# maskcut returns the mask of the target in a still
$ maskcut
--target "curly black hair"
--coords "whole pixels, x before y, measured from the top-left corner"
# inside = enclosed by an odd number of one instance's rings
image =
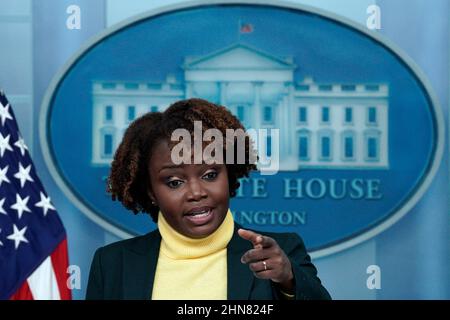
[[[128,209],[136,214],[140,212],[149,213],[155,223],[157,220],[159,207],[151,202],[148,192],[151,188],[150,177],[148,170],[153,147],[162,140],[166,140],[173,147],[174,143],[170,140],[173,130],[182,128],[187,129],[193,136],[194,128],[194,121],[201,121],[203,131],[214,128],[219,130],[225,138],[227,129],[246,131],[240,121],[225,107],[202,99],[193,98],[175,102],[163,112],[150,112],[138,118],[130,124],[114,156],[107,184],[107,191],[111,194],[113,201],[118,200]],[[245,141],[245,162],[241,165],[237,160],[237,137],[234,137],[234,160],[232,164],[226,164],[228,176],[230,197],[234,197],[240,185],[238,179],[248,176],[252,170],[257,170],[256,165],[247,159],[258,159],[252,140],[248,135]],[[228,144],[224,143],[223,150],[225,155]]]

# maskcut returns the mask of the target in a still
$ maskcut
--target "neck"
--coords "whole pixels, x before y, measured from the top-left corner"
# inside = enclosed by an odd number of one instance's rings
[[[211,234],[203,238],[196,239],[185,236],[173,229],[167,222],[161,212],[159,212],[158,219],[158,228],[162,237],[161,250],[166,256],[172,259],[191,259],[200,258],[214,253],[226,248],[234,232],[234,221],[230,210],[229,209],[222,224]]]

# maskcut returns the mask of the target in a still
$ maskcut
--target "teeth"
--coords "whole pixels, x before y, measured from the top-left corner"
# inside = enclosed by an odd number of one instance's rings
[[[191,215],[200,217],[205,216],[209,214],[210,210],[206,210],[208,211],[195,212],[191,214]]]

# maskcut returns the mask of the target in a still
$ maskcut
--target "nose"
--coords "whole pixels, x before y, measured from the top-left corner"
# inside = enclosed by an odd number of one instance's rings
[[[207,197],[207,193],[205,188],[203,187],[201,182],[196,180],[188,182],[187,199],[189,201],[198,201],[202,199]]]

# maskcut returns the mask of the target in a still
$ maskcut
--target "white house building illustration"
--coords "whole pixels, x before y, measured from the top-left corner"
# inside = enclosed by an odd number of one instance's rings
[[[185,57],[183,66],[184,80],[169,74],[164,82],[93,81],[92,165],[109,165],[125,130],[131,121],[147,112],[163,111],[176,100],[198,97],[226,106],[240,119],[246,128],[278,128],[280,136],[280,170],[296,170],[302,168],[351,169],[379,169],[388,168],[388,107],[389,89],[386,83],[315,83],[313,78],[295,79],[294,72],[297,68],[292,58],[276,57],[244,44],[239,43],[202,57]],[[267,140],[270,155],[270,135]]]

